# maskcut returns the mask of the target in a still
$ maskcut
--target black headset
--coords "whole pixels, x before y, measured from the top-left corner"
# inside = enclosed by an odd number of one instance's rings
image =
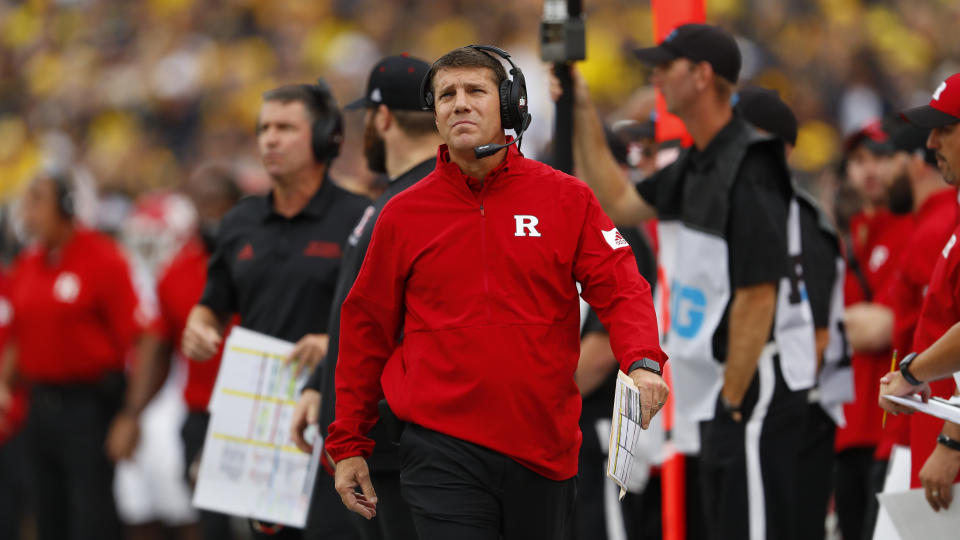
[[[331,161],[338,156],[343,139],[343,119],[337,103],[327,83],[323,79],[319,79],[315,85],[303,85],[313,98],[314,102],[311,109],[317,113],[312,126],[311,143],[314,156],[317,162],[325,163]]]
[[[478,50],[492,57],[489,53],[494,53],[508,62],[511,68],[509,72],[513,79],[507,78],[500,82],[499,91],[501,125],[505,129],[514,129],[517,138],[505,145],[488,144],[476,147],[475,154],[478,159],[489,156],[510,145],[515,143],[519,144],[523,133],[528,127],[532,119],[528,111],[528,103],[527,92],[524,75],[521,70],[512,60],[509,53],[504,50],[494,46],[484,45],[469,45],[468,47]],[[434,111],[435,100],[432,88],[433,66],[431,66],[421,83],[420,95],[422,108],[428,111]]]

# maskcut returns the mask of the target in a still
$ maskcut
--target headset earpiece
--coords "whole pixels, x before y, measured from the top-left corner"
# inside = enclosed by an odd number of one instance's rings
[[[73,181],[66,172],[58,172],[50,175],[49,177],[54,186],[57,205],[59,211],[65,218],[73,218],[76,213],[76,206]]]
[[[528,105],[528,100],[525,79],[519,68],[515,68],[511,70],[512,79],[510,89],[510,97],[508,101],[511,125],[518,131],[524,130],[529,122]]]
[[[431,65],[421,82],[420,89],[420,104],[423,111],[434,111],[434,97],[432,89],[430,87],[432,83],[433,66]]]
[[[343,119],[337,103],[328,85],[323,79],[319,79],[316,84],[307,86],[314,97],[318,109],[322,109],[315,120],[312,127],[312,138],[311,142],[314,156],[318,162],[329,162],[338,156],[343,139]]]
[[[500,83],[499,90],[501,124],[503,129],[512,129],[516,125],[513,121],[514,117],[512,114],[511,105],[511,99],[514,85],[510,79],[505,79]]]

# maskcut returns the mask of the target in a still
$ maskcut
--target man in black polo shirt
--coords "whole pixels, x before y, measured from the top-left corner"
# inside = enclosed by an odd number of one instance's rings
[[[388,174],[390,182],[384,194],[367,208],[348,239],[330,315],[330,343],[326,359],[315,369],[302,394],[294,415],[291,436],[296,445],[306,452],[312,451],[312,447],[304,438],[303,433],[308,424],[319,424],[320,433],[325,437],[327,426],[334,421],[335,399],[334,376],[339,348],[340,326],[340,307],[345,300],[358,274],[371,239],[375,221],[380,211],[389,200],[433,171],[438,147],[441,142],[432,113],[422,111],[419,101],[420,83],[430,67],[427,62],[405,55],[386,57],[374,66],[369,78],[366,95],[348,105],[346,109],[365,109],[364,154],[370,171]],[[390,431],[380,421],[369,435],[378,443],[369,462],[372,479],[383,496],[376,519],[367,521],[356,514],[352,517],[364,540],[388,539],[396,540],[417,538],[408,506],[400,494],[399,459],[396,445],[391,443]]]
[[[311,368],[326,354],[329,315],[346,240],[370,200],[350,193],[336,185],[327,174],[330,162],[336,157],[342,137],[342,119],[332,96],[326,86],[290,85],[265,92],[258,120],[257,137],[260,155],[273,186],[268,196],[244,198],[225,216],[208,269],[206,288],[198,305],[190,312],[184,332],[182,350],[188,357],[201,361],[215,354],[221,342],[224,325],[235,312],[245,328],[297,343],[290,357]],[[322,507],[322,517],[311,511],[306,530],[322,526],[324,538],[354,538],[347,516],[332,487],[332,478],[321,474],[316,483],[313,508]],[[300,531],[287,529],[281,533],[284,537],[300,538]]]
[[[734,38],[716,26],[698,24],[681,25],[658,46],[636,51],[640,60],[654,67],[653,82],[662,92],[669,111],[682,119],[695,144],[682,152],[676,162],[632,189],[606,150],[599,120],[582,83],[575,87],[576,149],[590,156],[579,176],[591,185],[608,215],[618,224],[634,223],[657,216],[661,260],[669,280],[672,308],[666,348],[672,359],[676,415],[700,420],[700,473],[708,537],[719,539],[793,538],[795,533],[796,471],[805,391],[815,381],[815,363],[793,362],[794,358],[815,356],[813,320],[799,268],[787,263],[790,250],[787,234],[789,204],[793,195],[781,142],[756,131],[733,113],[730,100],[742,60]]]

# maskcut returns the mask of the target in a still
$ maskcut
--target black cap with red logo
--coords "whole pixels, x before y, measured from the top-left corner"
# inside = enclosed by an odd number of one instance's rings
[[[895,150],[890,140],[890,135],[882,120],[875,120],[868,123],[855,132],[847,136],[843,144],[844,154],[848,155],[862,145],[873,154],[880,155],[887,155],[892,154]]]
[[[393,110],[401,110],[418,111],[422,110],[420,103],[420,83],[431,66],[423,61],[405,53],[400,55],[387,57],[383,59],[375,65],[370,74],[365,95],[344,107],[349,110],[370,107],[375,107],[382,104]]]
[[[902,117],[914,125],[928,129],[933,129],[960,122],[960,72],[946,79],[934,92],[928,105],[914,108],[901,113]]]

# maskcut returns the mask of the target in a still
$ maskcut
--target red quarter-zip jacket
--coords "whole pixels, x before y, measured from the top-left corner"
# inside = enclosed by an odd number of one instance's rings
[[[383,394],[396,415],[402,420],[495,450],[548,478],[561,481],[576,475],[581,435],[578,425],[582,402],[573,376],[579,359],[579,312],[577,282],[610,334],[612,348],[622,370],[645,356],[662,364],[667,360],[660,347],[650,287],[639,274],[632,253],[585,183],[524,156],[513,146],[476,193],[467,183],[478,183],[461,172],[444,145],[440,147],[435,171],[387,203],[378,219],[362,269],[341,310],[341,345],[336,372],[336,420],[330,425],[326,448],[334,460],[370,455],[375,442],[364,436],[377,420],[377,402]]]

